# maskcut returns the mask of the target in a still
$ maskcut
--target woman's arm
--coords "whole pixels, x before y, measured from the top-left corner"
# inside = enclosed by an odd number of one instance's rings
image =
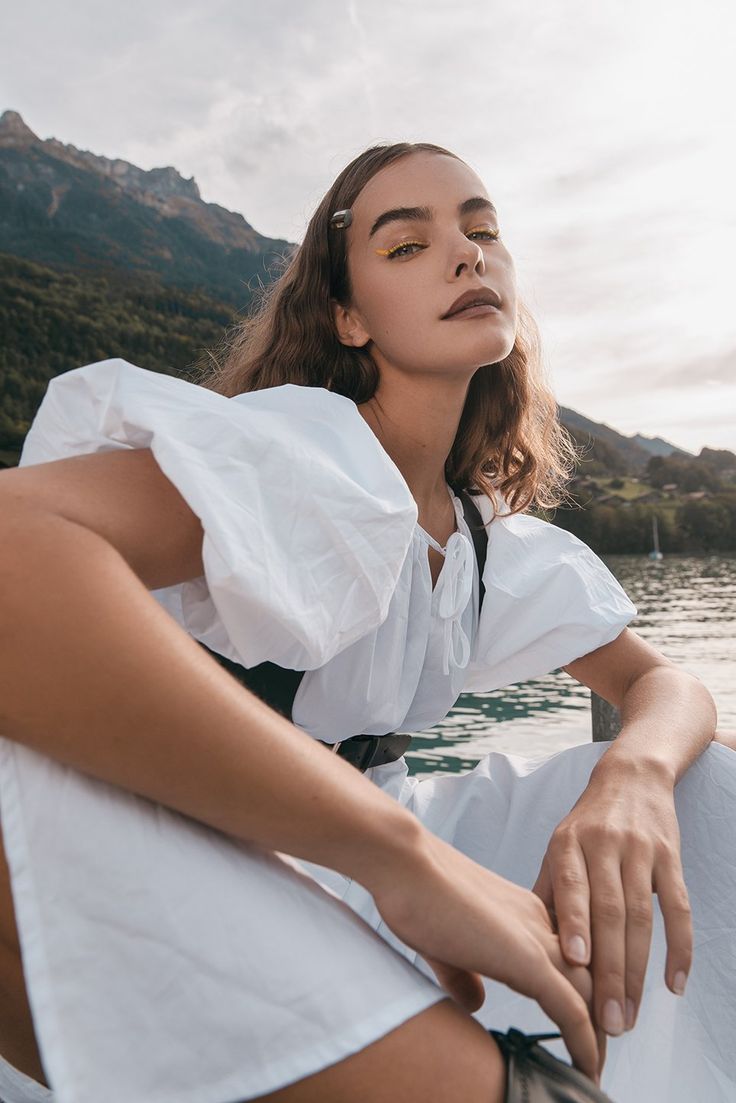
[[[565,666],[565,671],[620,709],[622,732],[600,758],[579,801],[553,834],[535,888],[556,916],[563,949],[569,959],[592,964],[596,1020],[612,1035],[633,1027],[640,1001],[651,936],[653,890],[657,892],[664,919],[668,946],[665,979],[672,992],[682,992],[691,966],[692,936],[689,902],[681,868],[679,831],[674,806],[674,786],[713,739],[718,716],[711,694],[695,676],[682,671],[627,627],[615,641]]]
[[[623,728],[604,756],[612,769],[614,761],[642,764],[661,770],[673,787],[713,739],[717,722],[717,711],[711,694],[695,676],[678,667],[629,628],[625,628],[617,639],[562,668],[571,676],[588,687],[619,709]]]
[[[397,857],[417,846],[417,820],[345,762],[334,756],[244,688],[183,631],[148,591],[202,576],[202,525],[172,483],[164,476],[149,449],[97,453],[0,472],[0,513],[4,528],[0,545],[0,731],[6,736],[101,779],[150,798],[236,836],[367,879],[378,853]]]
[[[0,511],[4,529],[0,549],[0,731],[8,738],[88,774],[148,798],[258,846],[328,866],[355,878],[371,892],[387,925],[431,962],[447,991],[472,1011],[484,997],[478,974],[495,978],[536,1000],[559,1025],[574,1061],[595,1079],[599,1053],[587,1006],[590,990],[589,970],[565,962],[543,904],[532,894],[490,873],[424,829],[418,819],[346,762],[331,753],[239,684],[187,634],[147,591],[201,575],[201,531],[196,518],[145,450],[82,456],[0,474]]]

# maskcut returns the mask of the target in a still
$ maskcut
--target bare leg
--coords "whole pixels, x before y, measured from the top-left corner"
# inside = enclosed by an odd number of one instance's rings
[[[506,1079],[504,1061],[497,1046],[485,1029],[453,1000],[448,999],[435,1004],[368,1046],[347,1058],[289,1086],[259,1098],[260,1103],[503,1103]]]

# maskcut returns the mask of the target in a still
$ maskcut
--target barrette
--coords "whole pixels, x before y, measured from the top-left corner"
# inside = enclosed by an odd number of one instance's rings
[[[351,225],[353,218],[352,211],[349,209],[344,209],[334,212],[330,219],[330,225],[335,228],[345,228]]]

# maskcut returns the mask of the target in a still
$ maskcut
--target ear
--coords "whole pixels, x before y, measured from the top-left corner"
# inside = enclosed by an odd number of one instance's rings
[[[331,299],[330,304],[337,333],[340,341],[347,346],[358,347],[363,347],[371,340],[370,336],[364,326],[358,311],[344,306],[335,299]]]

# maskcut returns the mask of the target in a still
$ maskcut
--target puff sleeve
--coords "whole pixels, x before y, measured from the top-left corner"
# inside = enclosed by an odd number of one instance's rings
[[[268,660],[290,669],[309,670],[320,666],[384,621],[415,529],[418,509],[405,483],[350,399],[322,388],[289,384],[228,398],[187,381],[140,368],[119,358],[82,366],[52,379],[25,440],[20,465],[38,464],[74,455],[126,448],[150,448],[163,473],[173,483],[203,524],[203,577],[151,593],[190,634],[223,655],[249,667]]]
[[[508,506],[499,499],[498,512],[490,526],[483,580],[486,592],[463,692],[489,691],[551,672],[614,640],[638,612],[610,570],[582,540],[557,526],[526,514],[509,515]],[[491,501],[484,495],[476,500],[485,524],[491,518]]]

